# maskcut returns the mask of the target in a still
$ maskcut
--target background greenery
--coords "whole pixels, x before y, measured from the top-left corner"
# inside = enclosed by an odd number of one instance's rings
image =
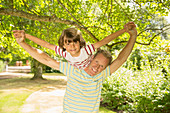
[[[163,16],[168,16],[170,3],[168,0],[156,0],[152,1],[148,0],[36,0],[32,1],[28,0],[1,0],[0,5],[0,59],[7,61],[13,66],[17,60],[21,60],[25,63],[26,60],[32,61],[30,55],[19,46],[12,35],[12,30],[25,30],[25,32],[35,36],[53,44],[57,44],[59,36],[64,29],[71,27],[75,27],[81,31],[87,43],[94,43],[115,32],[123,28],[123,25],[130,21],[134,21],[137,26],[138,36],[137,40],[131,55],[124,65],[115,73],[105,81],[102,96],[103,100],[102,105],[110,109],[115,109],[130,112],[169,112],[169,101],[170,103],[169,95],[170,57],[170,52],[166,51],[170,43],[170,23]],[[129,38],[128,34],[126,32],[102,48],[110,50],[114,59],[124,46]],[[53,51],[43,48],[28,40],[25,41],[31,45],[44,51],[54,58],[60,60]],[[55,72],[54,70],[47,67],[43,67],[49,72]]]
[[[110,34],[123,28],[123,25],[130,21],[134,21],[137,26],[138,34],[138,38],[136,42],[136,47],[143,47],[143,49],[152,53],[157,52],[163,52],[168,45],[165,40],[169,40],[169,27],[170,25],[164,17],[164,16],[168,16],[170,3],[166,0],[162,1],[149,1],[145,0],[139,1],[127,0],[129,1],[109,0],[73,0],[38,0],[34,1],[26,0],[5,0],[0,2],[0,19],[1,23],[0,30],[0,57],[6,60],[7,59],[10,61],[15,60],[30,59],[28,53],[21,48],[16,42],[12,35],[12,30],[25,30],[25,32],[35,36],[53,44],[57,44],[59,36],[63,30],[69,27],[75,27],[83,32],[83,36],[87,43],[93,43],[97,41],[102,39]],[[115,50],[120,50],[126,43],[129,37],[126,33],[114,40],[106,46],[112,53]],[[39,46],[28,40],[27,41],[28,43],[35,47],[39,48],[48,53],[54,57],[55,55],[54,51],[51,51],[45,48]],[[152,45],[151,50],[147,47]],[[161,42],[161,46],[159,43]]]

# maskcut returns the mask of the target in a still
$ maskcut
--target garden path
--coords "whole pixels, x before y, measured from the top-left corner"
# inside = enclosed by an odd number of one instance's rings
[[[63,98],[64,96],[65,90],[63,89],[49,88],[45,88],[47,89],[38,90],[40,91],[35,92],[29,96],[26,100],[26,103],[22,106],[21,111],[23,113],[62,113]]]
[[[62,86],[57,85],[57,87],[50,87],[44,88],[31,94],[26,100],[25,104],[21,107],[20,111],[23,113],[62,113],[63,100],[65,91],[66,85],[60,85]],[[6,72],[1,72],[0,75],[0,79],[6,79],[16,77],[27,76],[31,76],[26,73],[31,71],[29,66],[9,66]],[[63,79],[65,81],[67,81],[67,78],[64,76],[46,76],[46,78],[50,78]]]

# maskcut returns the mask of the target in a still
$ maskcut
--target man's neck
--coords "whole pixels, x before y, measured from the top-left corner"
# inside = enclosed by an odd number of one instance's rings
[[[90,67],[87,66],[84,70],[87,74],[91,76],[89,73],[88,68]]]

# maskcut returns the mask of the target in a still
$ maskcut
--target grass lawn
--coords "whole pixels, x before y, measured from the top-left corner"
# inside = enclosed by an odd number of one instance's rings
[[[21,105],[22,106],[23,105],[25,100],[32,92],[23,91],[19,91],[19,90],[15,92],[11,91],[5,91],[2,93],[0,93],[0,99],[1,97],[0,102],[0,113],[19,113],[19,109]]]
[[[43,88],[50,87],[57,87],[57,84],[61,90],[63,88],[66,86],[66,81],[56,79],[40,80],[30,80],[30,78],[34,75],[30,74],[28,75],[30,76],[17,78],[5,79],[1,79],[0,82],[0,113],[21,113],[20,110],[20,109],[29,95],[36,91],[37,91]],[[101,108],[99,113],[116,113],[111,111],[110,111],[102,107]],[[52,76],[57,74],[51,73],[49,74],[45,74],[43,75],[47,75]],[[58,75],[63,75],[59,73]],[[62,85],[63,87],[60,86]]]

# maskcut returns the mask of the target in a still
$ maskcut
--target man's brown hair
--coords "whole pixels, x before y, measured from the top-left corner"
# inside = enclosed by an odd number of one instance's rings
[[[64,37],[66,39],[66,41],[65,39],[66,43],[77,42],[78,40],[80,44],[80,48],[84,47],[85,45],[86,47],[86,43],[82,36],[80,31],[74,28],[70,28],[63,30],[63,31],[59,39],[58,43],[60,48],[64,50],[62,51],[65,51],[65,48],[63,48],[64,42]]]

